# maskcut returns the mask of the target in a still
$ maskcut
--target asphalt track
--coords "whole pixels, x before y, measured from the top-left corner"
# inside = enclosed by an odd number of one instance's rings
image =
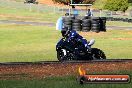
[[[7,20],[0,20],[0,24],[12,24],[23,25],[27,25],[40,26],[51,26],[51,27],[55,26],[55,23],[51,23],[39,22],[35,22],[21,21]],[[128,27],[114,26],[107,26],[107,29],[119,29],[132,30],[132,27]]]
[[[38,22],[33,22],[25,21],[21,21],[7,20],[0,20],[0,24],[12,24],[23,25],[27,25],[40,26],[55,26],[55,24],[54,23],[50,23]]]

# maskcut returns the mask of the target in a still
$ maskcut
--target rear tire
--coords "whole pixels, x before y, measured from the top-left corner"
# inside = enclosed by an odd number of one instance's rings
[[[101,60],[106,59],[106,57],[103,51],[97,48],[92,48],[92,56],[93,60]]]

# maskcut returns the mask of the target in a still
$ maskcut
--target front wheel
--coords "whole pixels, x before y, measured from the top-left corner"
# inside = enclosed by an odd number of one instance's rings
[[[66,49],[59,49],[61,50],[57,50],[57,57],[59,61],[63,61],[66,60],[66,56],[67,52],[66,54]]]
[[[70,53],[65,49],[59,49],[61,50],[57,50],[57,57],[59,61],[63,61],[74,60],[75,59],[75,55],[71,53]]]
[[[92,56],[93,60],[101,60],[106,59],[106,57],[103,51],[97,48],[92,48]]]

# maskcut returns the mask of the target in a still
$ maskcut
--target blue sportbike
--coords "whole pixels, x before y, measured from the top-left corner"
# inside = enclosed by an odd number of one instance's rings
[[[87,42],[88,41],[81,36],[75,31],[73,30],[69,30],[65,29],[61,31],[63,37],[61,38],[63,39],[60,39],[56,46],[57,56],[58,60],[61,61],[76,60],[101,60],[106,59],[106,57],[103,51],[97,48],[91,48],[91,47],[95,42],[95,41],[93,38],[91,41]]]

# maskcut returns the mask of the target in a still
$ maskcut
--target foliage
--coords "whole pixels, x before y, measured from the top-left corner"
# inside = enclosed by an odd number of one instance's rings
[[[71,3],[71,0],[51,0],[55,2],[55,3],[59,3],[62,4],[67,5]],[[86,3],[84,4],[91,3],[92,3],[96,0],[74,0],[74,3],[79,3],[77,4],[82,3]]]
[[[125,12],[128,8],[129,7],[128,0],[107,0],[106,5],[105,4],[104,9],[107,9],[113,11],[121,11]]]
[[[70,0],[52,0],[53,2],[63,4],[68,5],[70,2]]]
[[[107,1],[108,0],[96,0],[93,5],[93,7],[97,8],[98,9],[103,9]]]

